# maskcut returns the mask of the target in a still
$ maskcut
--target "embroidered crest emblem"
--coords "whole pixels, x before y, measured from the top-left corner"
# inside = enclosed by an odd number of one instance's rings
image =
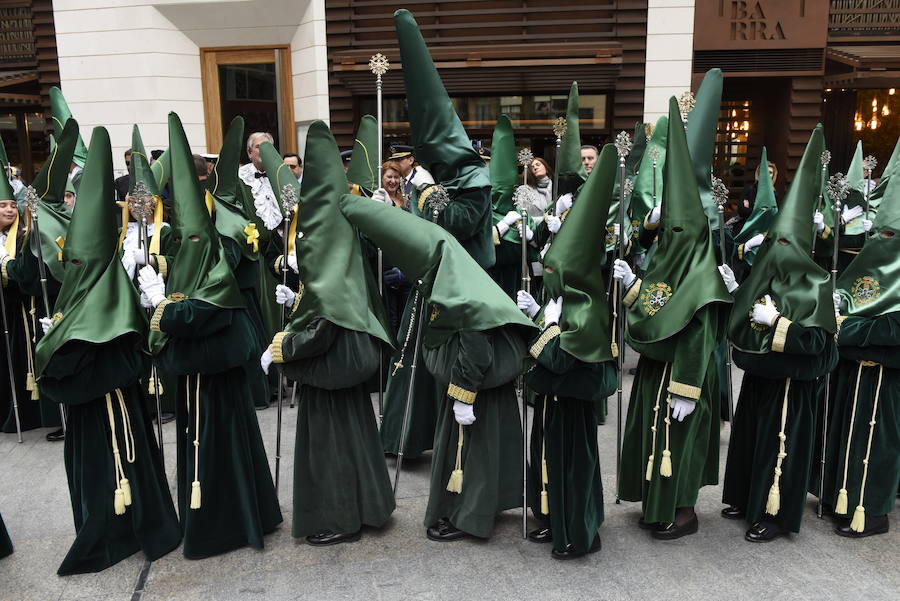
[[[750,327],[754,330],[758,332],[764,332],[771,328],[769,326],[757,323],[752,320],[753,310],[752,306],[748,313],[749,318],[750,322]],[[759,298],[754,301],[753,305],[758,304],[767,304],[765,298]],[[772,298],[772,303],[776,310],[780,310],[777,304]]]
[[[168,295],[168,300],[175,301],[175,302],[183,300],[187,298],[188,297],[184,294],[175,292],[177,293],[172,293]]]
[[[441,312],[440,308],[436,306],[433,306],[431,312],[430,316],[429,321],[433,321],[438,318]]]
[[[867,304],[877,299],[880,295],[880,285],[877,280],[869,276],[864,276],[856,280],[853,285],[851,291],[853,298],[858,305],[862,305]]]
[[[54,325],[60,322],[63,317],[63,313],[57,312],[52,317],[52,321]]]
[[[648,284],[641,294],[641,302],[644,309],[649,316],[653,316],[661,309],[662,309],[672,296],[673,292],[671,286],[664,282],[660,282],[653,284]]]

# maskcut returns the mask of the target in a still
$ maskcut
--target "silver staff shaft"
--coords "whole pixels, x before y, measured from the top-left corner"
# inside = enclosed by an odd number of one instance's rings
[[[7,364],[9,375],[11,396],[13,405],[17,436],[19,444],[23,442],[20,417],[17,396],[17,388],[14,373],[12,358],[12,348],[5,299],[4,285],[0,285],[0,312],[2,312],[2,318],[7,359]],[[8,235],[15,236],[15,231],[10,231]]]
[[[527,416],[527,390],[525,385],[524,376],[519,376],[519,384],[522,412],[521,416],[522,424],[522,451],[523,455],[522,472],[523,493],[522,504],[522,537],[527,539],[527,520],[528,494],[527,489],[528,455]],[[526,209],[522,207],[521,212],[520,246],[521,252],[521,275],[522,289],[531,294],[531,279],[527,256],[527,219],[528,215]]]
[[[411,366],[406,399],[403,414],[393,487],[394,498],[396,499],[404,454],[404,450],[408,435],[410,410],[413,399],[419,352],[425,319],[422,314],[425,308],[424,300],[417,289],[415,293],[419,298],[414,301],[414,319],[418,319],[418,323],[414,325],[411,318],[408,328],[416,327],[416,335],[413,350],[413,356]]]
[[[624,354],[625,344],[624,340],[625,324],[625,313],[623,305],[624,293],[624,288],[621,281],[616,281],[617,309],[616,321],[617,339],[619,346],[617,357],[617,430],[616,461],[616,485],[615,502],[620,504],[619,489],[623,422],[623,386]],[[619,209],[618,222],[619,230],[617,238],[617,252],[619,260],[624,260],[625,254],[625,179],[626,171],[625,156],[620,156],[619,163]]]
[[[37,257],[40,284],[42,293],[45,312],[45,317],[51,318],[51,313],[47,283],[46,266],[44,262],[37,211],[32,214],[32,222],[34,230],[34,235],[36,239]],[[66,434],[67,430],[64,406],[60,402],[59,406],[61,425],[64,435]]]
[[[161,400],[159,390],[160,386],[155,359],[151,363],[151,377],[154,393],[157,417],[157,434],[161,465],[165,473],[165,458],[163,438]],[[144,253],[145,266],[150,264],[149,237],[148,226],[146,216],[142,216],[141,221],[141,241]],[[148,312],[152,313],[153,309],[149,309]],[[154,233],[159,236],[159,231]],[[126,223],[123,227],[127,227]]]
[[[280,481],[281,446],[282,440],[283,394],[283,377],[279,370],[277,380],[277,415],[276,438],[275,479],[276,494],[278,493]],[[283,231],[282,235],[283,249],[281,271],[282,269],[282,285],[287,286],[287,281],[289,242],[290,214],[286,214],[284,218],[282,224]],[[280,322],[281,330],[283,330],[285,325],[285,313],[283,305],[280,309]]]
[[[376,183],[376,188],[381,187],[382,183],[383,145],[383,123],[382,119],[383,101],[383,87],[382,76],[379,72],[376,76],[377,108],[377,138],[378,142],[377,155],[377,169],[378,179]],[[384,352],[383,345],[379,344],[378,370],[378,423],[380,428],[383,423],[384,407]],[[379,294],[382,304],[385,304],[384,276],[384,264],[382,248],[377,248],[377,273]]]
[[[731,344],[727,339],[725,345],[725,366],[727,397],[728,408],[727,409],[730,427],[733,433],[734,423],[734,409],[732,385],[732,373]],[[724,203],[720,203],[718,206],[720,254],[724,265],[729,265],[726,256],[724,207]]]

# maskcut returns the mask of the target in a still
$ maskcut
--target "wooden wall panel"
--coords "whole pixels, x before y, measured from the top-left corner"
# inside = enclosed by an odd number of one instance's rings
[[[614,70],[605,64],[568,71],[567,67],[543,66],[526,69],[513,67],[497,69],[498,75],[493,83],[476,88],[480,95],[507,94],[511,91],[566,93],[573,73],[588,85],[580,88],[582,93],[609,93],[612,106],[607,134],[623,129],[632,131],[635,121],[642,121],[647,9],[647,0],[608,0],[592,3],[569,0],[461,0],[442,2],[408,0],[402,4],[414,14],[427,44],[433,51],[461,46],[485,47],[499,45],[521,47],[522,56],[527,56],[529,45],[551,44],[562,49],[590,44],[620,47]],[[331,125],[339,145],[343,148],[352,144],[358,113],[355,95],[365,93],[361,80],[346,74],[336,74],[333,68],[337,55],[356,52],[398,54],[392,13],[399,5],[393,0],[326,0],[326,28],[330,70],[329,85]],[[465,77],[446,70],[445,85],[451,94],[474,94],[471,82],[467,85]],[[399,93],[396,81],[386,85],[385,93]],[[391,79],[403,80],[397,72]]]

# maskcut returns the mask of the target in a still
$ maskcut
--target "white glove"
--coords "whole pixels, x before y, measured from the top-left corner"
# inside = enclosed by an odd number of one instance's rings
[[[263,353],[260,359],[260,364],[263,372],[268,375],[270,367],[274,360],[273,357],[271,344]]]
[[[299,274],[299,270],[298,268],[296,252],[288,254],[287,261],[288,266],[295,274]]]
[[[530,242],[533,238],[534,234],[530,227],[526,225],[524,226],[525,230],[525,239]],[[519,233],[520,237],[522,234],[522,225],[520,224],[518,228]]]
[[[837,316],[841,315],[840,314],[841,297],[839,293],[835,292],[832,295],[833,302],[835,314]]]
[[[430,173],[423,169],[416,169],[414,174],[410,181],[416,189],[421,190],[427,186],[435,183],[435,182]]]
[[[744,245],[744,251],[745,253],[755,248],[760,246],[763,242],[765,238],[765,234],[757,234],[749,239]]]
[[[521,214],[516,211],[510,211],[500,220],[509,227],[513,226],[517,222],[521,219]]]
[[[122,255],[121,262],[130,280],[133,280],[135,274],[136,266],[133,258],[130,252],[126,250]]]
[[[815,225],[818,234],[822,234],[825,228],[824,219],[824,215],[820,211],[816,211],[814,215],[813,221]]]
[[[163,278],[150,266],[145,266],[138,272],[138,278],[140,290],[147,298],[150,302],[152,307],[154,308],[165,299],[165,284]]]
[[[296,295],[290,288],[281,284],[277,284],[275,291],[275,298],[277,303],[284,306],[289,306],[293,305]]]
[[[673,394],[670,401],[672,409],[672,417],[678,421],[681,422],[694,411],[696,405],[696,401],[684,398]]]
[[[461,402],[462,401],[454,401],[453,408],[455,419],[458,424],[465,425],[471,425],[476,420],[473,409],[473,405]]]
[[[388,204],[392,204],[388,194],[384,188],[377,188],[373,193],[371,199],[381,203]]]
[[[568,194],[563,195],[557,200],[555,210],[556,216],[561,216],[566,210],[570,209],[573,203],[573,195],[570,193],[566,193]]]
[[[758,324],[772,327],[780,315],[779,311],[775,307],[768,293],[765,297],[765,304],[759,303],[754,304],[752,312],[752,321]]]
[[[529,318],[533,318],[539,312],[540,307],[532,296],[527,292],[523,290],[519,290],[517,294],[517,302],[518,308],[524,312]]]
[[[4,245],[0,244],[0,260],[1,260],[7,256],[8,254]],[[0,177],[2,177],[2,174],[0,174]]]
[[[616,259],[613,265],[613,274],[614,278],[620,280],[622,282],[626,289],[635,281],[636,277],[628,264],[624,260]]]
[[[863,215],[864,211],[862,206],[849,207],[845,204],[841,215],[841,219],[844,224],[848,223],[859,216]]]
[[[552,234],[557,234],[561,227],[561,221],[559,217],[552,215],[548,215],[546,219],[547,226],[549,230]]]
[[[868,232],[872,229],[873,221],[868,219],[863,218],[865,219],[862,219],[862,224],[864,232]]]
[[[47,317],[43,317],[38,320],[41,326],[44,334],[46,335],[50,328],[52,327],[53,323],[51,319]]]
[[[561,296],[555,300],[551,299],[546,305],[544,309],[544,317],[545,325],[548,326],[554,324],[558,324],[561,316],[562,307],[563,301]]]
[[[647,219],[648,224],[655,224],[659,222],[661,215],[661,205],[659,206],[655,206],[651,211]]]
[[[738,287],[734,273],[728,265],[722,265],[718,266],[718,270],[729,293],[731,293]]]
[[[142,307],[146,309],[150,309],[154,307],[153,306],[150,302],[145,293],[141,292],[140,295],[140,303]]]
[[[143,248],[133,248],[130,249],[133,261],[138,266],[143,266],[147,264],[145,254]]]

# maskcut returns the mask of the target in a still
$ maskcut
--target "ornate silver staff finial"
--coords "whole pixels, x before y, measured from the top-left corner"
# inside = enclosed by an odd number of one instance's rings
[[[850,188],[849,182],[843,174],[839,172],[829,177],[827,185],[826,185],[829,197],[838,205],[848,196]]]
[[[624,182],[623,190],[625,196],[629,196],[633,192],[634,186],[634,182],[633,178],[626,178]]]
[[[516,188],[512,197],[513,204],[517,208],[519,212],[526,211],[526,212],[534,206],[536,201],[536,192],[529,186],[525,185],[521,185]]]
[[[682,119],[682,121],[686,124],[688,120],[688,116],[695,106],[696,102],[694,95],[691,91],[684,92],[678,97],[677,102]]]
[[[645,135],[647,139],[651,138],[655,129],[655,125],[651,123],[646,123],[644,124],[645,130]]]
[[[385,74],[389,70],[390,64],[387,58],[381,53],[377,53],[370,58],[369,65],[370,71],[379,78]]]
[[[556,138],[561,138],[566,133],[567,129],[567,121],[565,117],[559,117],[553,122],[552,130]]]
[[[293,209],[298,203],[295,187],[290,184],[285,184],[280,191],[280,197],[283,214],[287,218]]]
[[[155,208],[155,200],[143,180],[139,180],[132,191],[128,196],[129,208],[131,212],[138,220],[149,221]]]
[[[517,157],[518,163],[526,168],[530,166],[534,159],[534,156],[530,148],[526,147],[518,151]]]
[[[632,147],[632,143],[629,133],[622,131],[616,136],[614,144],[618,155],[621,161],[624,161],[630,152]]]
[[[713,175],[711,182],[711,191],[713,199],[720,211],[724,211],[724,207],[728,200],[729,190],[721,179]]]
[[[33,219],[37,219],[37,211],[40,198],[33,186],[29,185],[25,190],[24,195],[24,202],[31,213]]]
[[[821,153],[820,158],[821,163],[823,168],[826,168],[830,162],[831,158],[831,152],[826,150]]]
[[[427,198],[427,204],[436,218],[450,203],[450,196],[446,189],[441,184],[436,184],[430,188],[430,192]]]
[[[660,151],[658,146],[652,146],[648,151],[648,155],[652,162],[654,166],[657,164],[660,156]]]
[[[877,160],[873,155],[868,155],[863,159],[862,164],[864,170],[871,174],[871,173],[877,165]]]

